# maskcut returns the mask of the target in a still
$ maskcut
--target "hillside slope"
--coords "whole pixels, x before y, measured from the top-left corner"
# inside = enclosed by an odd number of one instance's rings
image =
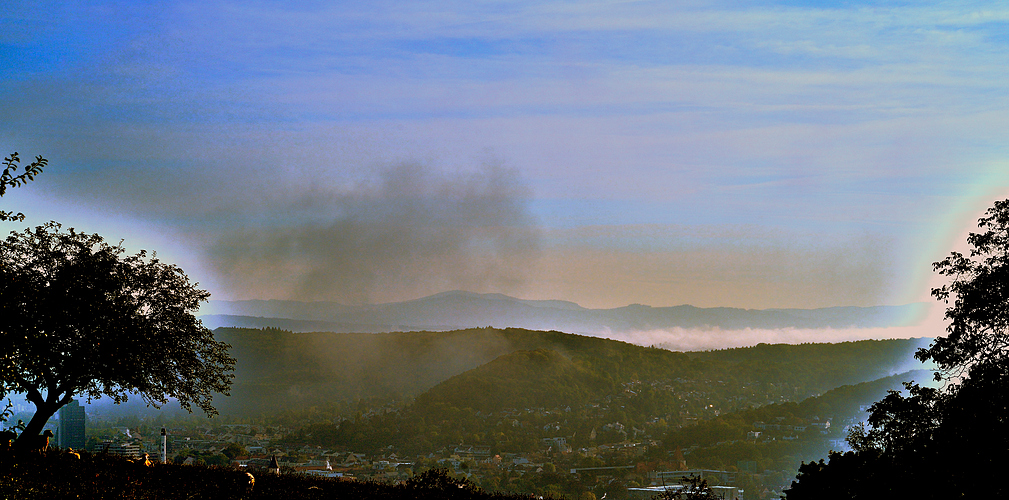
[[[451,378],[420,395],[414,404],[416,409],[440,404],[462,408],[466,407],[485,412],[499,411],[508,407],[526,408],[535,407],[582,406],[617,389],[614,380],[603,373],[591,369],[568,358],[553,350],[539,349],[530,351],[516,351],[502,356],[484,365]]]
[[[375,334],[333,333],[295,333],[274,329],[259,330],[222,328],[215,331],[217,338],[232,344],[232,353],[238,360],[232,398],[218,398],[219,408],[227,412],[266,411],[372,398],[387,400],[414,398],[445,381],[517,351],[551,350],[561,356],[548,355],[550,369],[566,375],[571,393],[598,394],[637,381],[689,380],[725,398],[737,397],[759,404],[799,399],[843,385],[857,383],[888,375],[909,362],[919,340],[860,341],[837,344],[761,345],[751,348],[695,353],[679,353],[606,339],[555,332],[486,328],[439,332],[406,332]],[[497,385],[527,383],[516,377],[500,378],[504,366],[523,358],[506,358],[466,377],[466,383],[491,383],[482,378],[498,379]],[[529,369],[529,377],[544,379]],[[457,388],[467,385],[459,380]]]

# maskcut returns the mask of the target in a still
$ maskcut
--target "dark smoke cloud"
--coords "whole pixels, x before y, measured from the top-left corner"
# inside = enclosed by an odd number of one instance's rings
[[[205,253],[210,267],[235,298],[282,298],[304,300],[332,300],[351,303],[401,299],[457,288],[472,290],[513,290],[522,283],[526,271],[538,253],[540,235],[527,208],[529,193],[516,171],[492,164],[472,173],[449,176],[417,164],[404,164],[384,170],[377,181],[342,189],[315,188],[295,195],[276,211],[278,220],[268,225],[251,225],[222,233],[210,240]]]

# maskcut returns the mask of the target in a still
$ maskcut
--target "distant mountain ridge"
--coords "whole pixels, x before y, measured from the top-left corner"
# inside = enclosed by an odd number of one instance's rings
[[[813,309],[778,309],[700,308],[688,305],[657,307],[636,304],[610,309],[589,309],[572,302],[557,300],[526,300],[499,294],[484,294],[461,291],[450,291],[408,301],[372,305],[350,306],[333,302],[308,302],[273,300],[210,301],[201,318],[208,327],[276,327],[298,332],[320,331],[351,332],[405,331],[424,330],[440,331],[489,326],[563,331],[574,333],[594,333],[605,330],[617,332],[642,331],[675,328],[716,328],[724,330],[798,328],[862,328],[904,326],[918,321],[926,313],[926,304],[917,303],[898,306],[836,307]]]

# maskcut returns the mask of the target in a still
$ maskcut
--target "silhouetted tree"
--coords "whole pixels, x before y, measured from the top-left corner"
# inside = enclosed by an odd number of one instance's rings
[[[982,497],[1005,498],[1009,490],[999,478],[1004,474],[1005,454],[1009,446],[1009,200],[997,201],[979,221],[980,233],[971,233],[967,241],[972,247],[968,257],[956,252],[932,266],[939,274],[953,278],[951,283],[932,290],[932,295],[946,303],[947,335],[914,354],[920,361],[934,361],[940,369],[935,378],[946,383],[943,390],[905,384],[908,396],[894,390],[870,408],[869,426],[854,429],[848,439],[855,451],[846,454],[832,453],[827,462],[804,464],[785,496],[790,500],[820,498],[876,498],[894,496],[913,498]]]
[[[927,349],[920,349],[915,356],[922,361],[934,361],[943,372],[936,374],[936,379],[961,380],[967,375],[971,367],[977,364],[998,362],[1009,356],[1009,200],[996,201],[980,220],[978,226],[983,232],[969,234],[967,241],[972,247],[968,257],[956,251],[943,260],[932,265],[939,274],[953,278],[951,283],[932,290],[933,296],[949,305],[945,313],[945,319],[949,320],[946,337],[937,338]]]
[[[871,449],[892,455],[911,454],[922,453],[934,437],[936,430],[942,419],[944,394],[939,390],[905,382],[904,386],[910,395],[906,397],[899,391],[888,391],[888,396],[870,406],[869,427],[867,431],[862,425],[852,430],[848,437],[849,444],[857,451]]]
[[[11,234],[0,246],[0,388],[3,394],[12,392],[25,393],[37,410],[18,442],[19,446],[38,433],[50,417],[77,394],[90,399],[107,395],[117,403],[125,402],[130,393],[137,393],[148,404],[157,407],[175,397],[183,408],[191,411],[194,404],[209,414],[217,414],[211,403],[213,392],[228,393],[235,361],[228,353],[229,345],[215,340],[212,333],[192,314],[210,294],[191,283],[180,268],[146,256],[146,252],[126,256],[124,248],[107,244],[99,235],[65,231],[55,222]]]
[[[8,186],[13,187],[18,187],[34,179],[35,176],[41,173],[44,167],[48,165],[48,160],[40,156],[36,156],[36,160],[25,166],[24,171],[20,174],[15,174],[19,166],[20,159],[18,153],[14,152],[9,156],[4,158],[4,168],[0,177],[0,198],[5,194]],[[26,216],[22,213],[15,214],[11,211],[0,210],[0,221],[17,220],[22,222]]]
[[[905,485],[900,478],[894,476],[875,450],[841,453],[831,451],[827,461],[803,463],[798,470],[797,479],[785,493],[787,499],[848,500],[886,498],[905,498],[905,496],[891,494],[891,491]]]

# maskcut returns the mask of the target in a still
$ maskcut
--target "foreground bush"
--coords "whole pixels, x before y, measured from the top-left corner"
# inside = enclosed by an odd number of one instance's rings
[[[516,499],[525,497],[485,493],[467,481],[453,478],[441,470],[432,470],[418,475],[403,484],[395,485],[375,482],[306,477],[299,475],[285,475],[255,474],[254,486],[245,472],[230,468],[155,464],[147,467],[113,455],[82,453],[80,458],[58,451],[51,451],[43,455],[38,453],[0,454],[0,499],[105,499],[128,500],[181,499],[247,500],[258,499],[370,499],[465,500]]]

